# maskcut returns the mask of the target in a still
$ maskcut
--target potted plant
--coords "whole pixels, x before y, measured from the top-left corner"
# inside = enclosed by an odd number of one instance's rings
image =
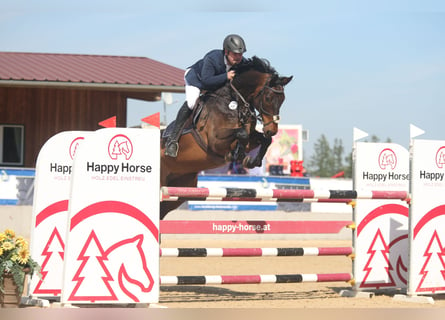
[[[36,271],[40,275],[40,267],[37,262],[33,260],[30,256],[29,246],[27,241],[21,236],[16,236],[13,230],[8,229],[1,233],[0,234],[0,301],[3,307],[6,302],[11,300],[11,296],[15,296],[17,301],[16,304],[18,305],[24,288],[25,276],[27,274],[33,275]]]

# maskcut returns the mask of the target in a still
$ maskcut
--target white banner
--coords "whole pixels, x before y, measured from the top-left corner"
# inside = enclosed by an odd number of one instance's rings
[[[92,135],[86,138],[74,161],[69,209],[70,225],[66,250],[62,299],[62,303],[157,303],[159,295],[159,192],[160,167],[159,128],[143,129],[109,128],[98,130]]]
[[[408,289],[408,294],[412,295],[445,293],[445,141],[423,140],[414,139],[412,145],[412,167],[411,194],[412,198],[410,212],[411,221],[410,226],[410,263]]]
[[[353,264],[353,269],[356,290],[373,290],[397,288],[406,288],[408,276],[407,272],[408,260],[408,206],[406,202],[401,200],[372,200],[358,199],[354,211],[354,219],[356,226],[354,237],[355,258]],[[356,151],[354,187],[357,191],[409,191],[409,154],[407,150],[398,144],[388,143],[376,143],[356,142]]]
[[[50,138],[41,149],[37,158],[35,184],[32,217],[31,244],[31,255],[41,266],[42,278],[36,277],[31,278],[30,294],[39,297],[52,297],[61,295],[63,265],[68,217],[68,202],[70,190],[70,180],[74,155],[89,132],[70,131],[60,133]]]

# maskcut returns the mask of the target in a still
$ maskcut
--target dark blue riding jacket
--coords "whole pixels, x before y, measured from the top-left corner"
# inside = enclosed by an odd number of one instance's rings
[[[215,90],[224,85],[227,80],[227,73],[226,66],[224,62],[224,50],[215,49],[207,53],[202,59],[198,61],[190,67],[191,70],[187,73],[186,78],[188,84],[195,86],[203,90]]]

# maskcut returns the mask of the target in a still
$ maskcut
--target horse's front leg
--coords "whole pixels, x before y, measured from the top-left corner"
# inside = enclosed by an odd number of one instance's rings
[[[234,129],[233,134],[233,138],[234,140],[232,144],[231,150],[228,154],[227,153],[225,158],[228,162],[237,160],[244,159],[246,155],[246,147],[249,142],[249,135],[246,130],[245,128],[237,128],[239,129]]]
[[[262,133],[255,131],[251,134],[250,138],[250,142],[251,148],[252,149],[260,144],[260,148],[258,152],[255,157],[251,158],[250,156],[245,157],[243,164],[246,168],[250,168],[259,167],[262,165],[262,161],[266,153],[268,148],[272,142],[272,138],[264,136]]]
[[[228,153],[227,158],[231,161],[241,160],[245,158],[246,154],[245,153],[245,146],[243,145],[238,141],[237,140],[235,147],[232,151]]]

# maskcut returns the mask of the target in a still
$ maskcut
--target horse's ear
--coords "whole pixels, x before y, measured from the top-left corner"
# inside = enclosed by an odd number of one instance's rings
[[[292,80],[293,76],[289,76],[291,77],[280,77],[279,82],[284,86],[286,85]]]

